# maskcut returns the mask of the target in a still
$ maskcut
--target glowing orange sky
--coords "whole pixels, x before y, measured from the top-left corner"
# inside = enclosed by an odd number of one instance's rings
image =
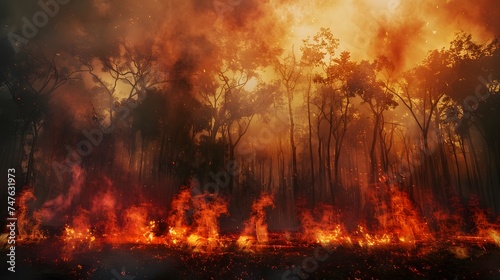
[[[302,45],[302,39],[312,36],[322,27],[328,27],[340,41],[340,51],[345,50],[350,51],[354,59],[372,59],[378,55],[386,55],[402,67],[407,68],[423,60],[429,50],[447,47],[456,32],[462,30],[473,35],[481,40],[491,39],[494,35],[476,20],[473,15],[459,10],[455,11],[450,10],[456,1],[447,0],[439,1],[370,0],[329,1],[309,0],[301,0],[278,5],[278,13],[284,18],[288,16],[291,18],[288,36],[279,42],[282,48],[289,49],[291,45],[298,46]],[[462,7],[470,13],[477,13],[471,8],[466,7],[461,3]]]

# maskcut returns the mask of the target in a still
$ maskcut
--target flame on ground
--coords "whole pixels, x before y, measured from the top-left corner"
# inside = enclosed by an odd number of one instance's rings
[[[492,223],[488,220],[488,214],[484,210],[480,209],[478,205],[479,203],[476,199],[472,199],[471,203],[474,219],[475,224],[478,231],[477,236],[481,238],[485,241],[489,241],[495,243],[500,248],[500,224],[496,224]]]
[[[125,218],[123,229],[130,229],[129,233],[125,237],[124,239],[129,242],[140,243],[146,243],[148,244],[154,242],[154,233],[156,226],[156,221],[148,221],[147,216],[148,216],[147,207],[133,206],[126,210],[124,214]]]
[[[91,199],[92,204],[88,209],[80,208],[66,215],[70,217],[65,223],[61,237],[64,252],[68,258],[74,253],[89,250],[99,250],[103,244],[160,244],[208,254],[236,248],[241,251],[254,252],[272,243],[266,220],[266,210],[270,207],[274,207],[274,195],[264,194],[253,202],[251,213],[240,236],[225,236],[220,233],[219,224],[219,216],[228,214],[227,201],[219,197],[208,195],[193,196],[188,188],[183,188],[173,200],[167,220],[167,232],[162,234],[152,212],[155,206],[145,203],[140,203],[124,208],[116,199],[117,195],[109,181],[108,187]],[[462,217],[465,210],[459,207],[453,214],[438,210],[433,213],[440,228],[432,232],[420,213],[410,200],[405,192],[393,187],[388,187],[382,195],[376,194],[370,205],[375,205],[376,216],[371,219],[379,223],[366,225],[351,225],[351,230],[341,221],[350,218],[331,205],[323,204],[312,210],[305,210],[300,213],[301,232],[297,235],[299,243],[306,244],[316,243],[329,247],[341,245],[368,248],[395,246],[411,249],[419,242],[442,241],[449,245],[448,250],[457,258],[467,258],[469,254],[467,247],[463,246],[464,242],[474,242],[480,245],[488,243],[495,244],[500,247],[500,224],[492,219],[493,215],[481,209],[478,202],[474,200],[468,208],[471,212],[475,231],[468,234],[463,232],[466,223]],[[36,212],[30,204],[36,200],[32,189],[26,189],[21,193],[19,201],[19,242],[38,242],[45,238],[42,231],[43,217],[55,217],[62,208],[53,203],[48,208],[46,203]],[[286,232],[271,236],[289,244],[296,238]]]
[[[32,189],[25,189],[21,194],[19,200],[19,206],[18,225],[18,241],[25,242],[38,242],[46,237],[45,236],[41,229],[41,225],[42,223],[40,215],[36,212],[30,215],[29,211],[28,202],[33,201],[37,201],[34,195]]]
[[[91,229],[87,211],[81,210],[79,215],[75,216],[70,225],[65,225],[63,234],[62,238],[65,244],[63,251],[67,254],[77,251],[82,251],[88,249],[93,249],[95,244],[96,239]]]
[[[169,243],[176,246],[186,246],[191,250],[195,252],[212,252],[225,246],[220,238],[218,218],[223,214],[228,214],[227,206],[227,202],[221,198],[209,195],[200,195],[193,197],[189,189],[183,188],[173,200],[171,209],[168,219],[169,226],[168,239]]]
[[[187,220],[187,215],[190,208],[191,201],[192,197],[190,191],[184,187],[179,193],[173,200],[171,204],[171,210],[169,214],[168,220],[169,228],[169,239],[172,244],[176,245],[187,240],[188,235],[187,235],[189,228]]]
[[[325,205],[323,204],[315,209],[316,216],[320,216],[319,220],[314,217],[313,213],[309,210],[304,210],[301,214],[301,219],[302,233],[301,237],[302,241],[309,243],[318,243],[325,246],[328,245],[351,244],[352,242],[349,236],[345,232],[342,225],[338,223],[335,210],[331,205]]]
[[[195,197],[194,200],[193,229],[187,240],[188,246],[196,252],[210,252],[221,248],[222,243],[219,237],[219,231],[218,218],[223,214],[228,214],[227,206],[227,202],[220,197],[216,197],[201,195],[202,196]]]
[[[379,223],[375,232],[369,232],[364,225],[358,225],[356,230],[351,235],[346,231],[344,226],[340,221],[340,216],[331,205],[321,205],[315,210],[316,216],[311,211],[306,210],[301,213],[301,224],[303,229],[302,240],[306,242],[312,242],[319,243],[323,245],[351,245],[355,243],[362,247],[383,246],[391,244],[403,244],[407,246],[414,246],[417,240],[432,240],[433,236],[430,231],[426,223],[422,221],[417,211],[404,192],[400,191],[395,188],[388,189],[389,199],[384,200],[376,197],[376,218]]]
[[[242,233],[236,242],[238,246],[241,250],[253,252],[253,248],[254,248],[256,244],[262,245],[263,244],[267,244],[269,239],[268,234],[268,227],[266,222],[266,218],[265,207],[274,207],[273,199],[274,199],[273,195],[267,194],[263,194],[258,200],[254,201],[250,218],[245,222],[245,227]]]
[[[391,192],[391,209],[390,218],[392,231],[400,242],[414,244],[416,240],[431,240],[433,236],[430,231],[428,225],[423,221],[415,207],[410,201],[407,194],[392,187]]]

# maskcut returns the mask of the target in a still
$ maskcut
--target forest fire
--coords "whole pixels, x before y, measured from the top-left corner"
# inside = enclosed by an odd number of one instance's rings
[[[29,211],[28,202],[35,200],[34,196],[33,191],[28,189],[23,192],[20,196],[20,200],[19,201],[20,205],[19,224],[19,230],[20,240],[33,241],[38,241],[44,239],[45,237],[40,228],[41,224],[41,218],[36,214],[30,215]]]
[[[342,221],[343,217],[330,205],[320,205],[313,211],[303,210],[300,220],[301,229],[292,238],[284,232],[276,232],[269,237],[266,215],[266,208],[274,206],[273,195],[265,194],[253,202],[250,218],[244,222],[244,227],[238,236],[231,234],[221,234],[218,221],[221,215],[228,214],[227,203],[223,199],[204,195],[193,197],[189,189],[185,188],[172,201],[171,210],[167,220],[169,225],[168,230],[157,230],[157,221],[148,219],[152,211],[153,205],[133,206],[118,213],[113,210],[116,206],[114,200],[106,195],[94,200],[107,209],[101,216],[93,210],[77,209],[77,213],[63,229],[60,239],[73,250],[79,247],[90,249],[98,243],[119,244],[162,244],[166,246],[175,246],[188,250],[209,254],[215,251],[230,250],[230,243],[245,251],[252,252],[257,246],[294,239],[297,243],[308,244],[317,243],[326,246],[349,246],[370,247],[399,246],[411,249],[418,243],[432,244],[440,241],[459,242],[460,240],[487,244],[496,244],[499,248],[500,227],[496,221],[491,221],[486,212],[471,203],[474,230],[468,233],[462,231],[448,232],[438,231],[432,232],[403,192],[393,189],[390,193],[389,205],[383,207],[376,220],[385,221],[376,228],[370,229],[360,224],[348,231]],[[40,221],[34,218],[40,216],[39,212],[28,213],[28,202],[34,198],[31,190],[26,190],[20,203],[23,214],[19,216],[20,228],[20,242],[39,243],[46,238],[50,238],[41,227]]]
[[[96,237],[92,234],[89,222],[87,217],[85,214],[81,214],[74,218],[71,226],[66,225],[63,232],[62,239],[65,244],[65,250],[68,254],[73,251],[79,251],[94,248]]]
[[[151,220],[154,206],[146,204],[139,206],[133,206],[119,212],[113,209],[120,208],[110,194],[115,192],[109,189],[92,200],[102,207],[95,206],[88,210],[78,208],[74,215],[58,234],[49,234],[35,217],[40,216],[40,211],[31,212],[28,203],[34,199],[31,189],[23,193],[20,207],[24,210],[19,222],[24,225],[20,233],[20,244],[29,245],[36,248],[48,241],[61,246],[60,256],[53,255],[64,263],[71,263],[86,254],[106,251],[106,247],[145,251],[158,250],[184,252],[186,258],[192,257],[206,259],[228,254],[235,256],[247,256],[263,254],[277,254],[281,250],[293,259],[291,250],[303,251],[314,245],[319,245],[331,254],[350,248],[359,255],[377,253],[386,254],[387,250],[397,252],[399,258],[415,259],[426,258],[438,252],[450,252],[456,260],[466,260],[474,256],[478,250],[492,250],[494,245],[500,248],[499,238],[500,228],[497,223],[491,220],[491,215],[477,207],[477,203],[472,201],[468,207],[473,213],[473,229],[468,232],[460,231],[453,232],[440,230],[431,230],[404,192],[392,187],[388,192],[388,196],[374,218],[378,226],[370,226],[369,220],[350,228],[343,223],[348,218],[329,204],[320,204],[312,211],[305,209],[300,213],[300,230],[291,233],[283,231],[268,232],[268,218],[266,213],[271,213],[275,204],[273,195],[264,193],[252,203],[249,219],[243,222],[244,228],[238,233],[220,231],[219,218],[228,214],[228,202],[219,197],[211,195],[192,195],[190,188],[182,188],[172,201],[167,219]],[[158,229],[158,223],[162,220],[167,221],[168,228]],[[415,275],[421,275],[415,267]],[[464,223],[457,220],[455,224]]]
[[[177,1],[92,0],[88,1],[43,0],[35,3],[4,1],[0,4],[0,113],[0,171],[7,175],[0,187],[4,231],[0,236],[6,267],[0,270],[0,279],[342,279],[500,279],[500,102],[500,8],[494,0],[462,1],[457,0],[385,1],[253,0]]]
[[[243,231],[236,242],[240,249],[252,252],[253,248],[257,245],[267,244],[269,240],[268,233],[268,227],[266,221],[266,215],[264,209],[266,207],[274,206],[273,201],[273,196],[271,195],[263,194],[259,199],[253,203],[252,208],[252,212],[250,218],[245,222],[245,226]]]
[[[443,222],[443,229],[432,230],[405,192],[393,185],[389,186],[380,185],[375,198],[377,209],[373,211],[372,220],[360,220],[358,224],[344,223],[349,219],[343,212],[328,204],[321,204],[311,210],[306,208],[300,211],[299,229],[292,231],[268,231],[268,224],[275,208],[275,196],[264,192],[254,200],[249,210],[249,218],[242,222],[243,228],[239,232],[229,231],[220,225],[221,217],[229,215],[227,200],[212,194],[196,194],[192,189],[183,187],[173,199],[166,217],[153,215],[155,206],[145,203],[123,208],[115,198],[117,191],[109,181],[105,190],[95,196],[87,209],[78,207],[71,216],[66,216],[67,222],[61,230],[45,227],[39,217],[57,217],[57,212],[61,207],[50,201],[54,213],[49,213],[44,205],[33,211],[35,198],[31,189],[26,189],[21,196],[20,207],[22,213],[19,217],[19,246],[29,246],[36,249],[49,242],[60,248],[53,256],[64,264],[75,264],[97,252],[105,253],[109,250],[128,250],[129,254],[155,252],[152,256],[162,262],[176,254],[188,263],[203,270],[215,265],[214,260],[227,255],[242,261],[246,258],[252,263],[255,269],[269,262],[280,262],[277,258],[282,255],[294,260],[295,252],[313,253],[318,262],[324,262],[325,270],[317,275],[329,275],[331,267],[328,260],[339,260],[333,254],[340,254],[360,257],[375,254],[389,255],[409,263],[419,259],[432,259],[434,255],[451,254],[456,261],[465,261],[476,258],[488,251],[498,251],[500,227],[491,214],[481,209],[475,199],[463,207],[471,212],[471,229],[467,230],[465,226],[466,222],[458,216],[445,217],[441,213],[440,220],[455,225],[454,231],[450,231]],[[426,275],[419,266],[410,266],[405,274],[414,277]],[[276,272],[268,279],[287,279],[291,272]],[[302,267],[307,272],[315,272],[316,265]],[[72,272],[85,278],[96,273],[89,271],[87,276]],[[204,262],[195,265],[194,260],[199,258]],[[84,185],[82,178],[73,177]],[[310,246],[320,246],[313,250]],[[304,273],[295,271],[298,276]],[[67,202],[58,201],[65,206]],[[286,269],[288,265],[283,265],[282,269]],[[43,250],[37,253],[43,255]]]

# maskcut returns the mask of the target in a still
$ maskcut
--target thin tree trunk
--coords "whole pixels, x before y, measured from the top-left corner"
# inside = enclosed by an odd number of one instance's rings
[[[143,164],[144,158],[144,152],[146,143],[145,138],[144,140],[142,136],[141,139],[141,153],[139,166],[138,183],[141,183],[142,177]]]
[[[33,128],[33,137],[30,152],[28,158],[28,166],[26,175],[25,184],[28,185],[31,183],[31,178],[33,177],[34,169],[34,155],[38,138],[38,129],[39,129],[34,121],[32,122]]]
[[[468,182],[469,190],[473,187],[470,175],[470,171],[469,170],[467,157],[465,149],[463,142],[463,140],[460,135],[460,137],[459,144],[461,149],[464,160],[466,171]]]
[[[377,137],[379,129],[379,125],[380,115],[376,113],[375,119],[373,132],[372,136],[372,140],[370,148],[370,183],[373,183],[372,184],[377,182],[377,164],[376,149]]]
[[[450,144],[452,151],[453,156],[454,156],[457,175],[458,190],[458,194],[461,201],[462,199],[462,191],[461,178],[460,165],[458,160],[457,153],[455,145],[451,139],[450,140]]]
[[[314,206],[316,203],[316,191],[315,178],[314,159],[312,141],[312,125],[311,116],[310,103],[310,99],[311,81],[309,81],[309,86],[307,92],[307,101],[306,99],[307,106],[308,128],[309,151],[310,157],[311,178],[312,196],[312,202]]]
[[[331,161],[331,141],[333,130],[332,117],[333,119],[333,109],[334,108],[330,107],[330,113],[329,130],[328,139],[326,145],[326,150],[327,170],[327,174],[328,184],[331,194],[332,203],[335,205],[335,192],[332,178]]]
[[[298,189],[298,177],[297,164],[296,151],[296,147],[294,139],[294,121],[292,107],[292,99],[290,95],[292,93],[288,92],[289,95],[288,100],[289,119],[290,121],[290,137],[289,135],[291,148],[292,158],[292,171],[293,191],[295,195],[297,195]]]

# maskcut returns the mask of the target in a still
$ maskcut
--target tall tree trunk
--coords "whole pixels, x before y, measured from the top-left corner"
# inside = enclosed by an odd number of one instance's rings
[[[326,163],[327,168],[326,172],[327,172],[328,185],[331,193],[331,199],[334,206],[335,204],[335,193],[334,186],[332,178],[331,162],[331,140],[333,132],[333,107],[330,107],[330,112],[329,131],[326,146],[326,155],[327,165]]]
[[[38,137],[38,131],[39,129],[36,124],[34,120],[32,123],[33,127],[33,138],[32,140],[30,152],[28,156],[28,160],[27,171],[25,180],[25,184],[28,185],[31,183],[31,180],[33,176],[34,170],[34,155],[36,148]]]
[[[316,203],[316,190],[315,179],[314,158],[313,152],[312,137],[312,123],[311,118],[310,101],[311,81],[309,81],[307,93],[307,101],[306,99],[307,107],[308,129],[309,151],[310,159],[311,177],[312,199],[312,204],[315,205]]]
[[[279,137],[277,161],[278,165],[278,172],[280,180],[279,181],[279,185],[282,192],[283,197],[286,197],[286,193],[287,185],[285,174],[285,164],[282,142],[281,136]]]
[[[321,137],[319,131],[319,123],[318,125],[318,130],[317,134],[318,144],[317,150],[318,158],[318,181],[319,197],[324,197],[324,189],[325,187],[323,182],[324,182],[325,175],[324,172],[325,168],[324,159],[322,153],[323,153],[322,148],[323,145]]]
[[[466,171],[468,183],[469,190],[471,190],[473,188],[470,173],[468,161],[466,153],[465,148],[463,141],[464,141],[462,137],[460,136],[459,142],[460,148],[461,149],[464,160]]]
[[[458,193],[460,200],[464,199],[463,198],[462,191],[461,177],[460,166],[458,159],[456,147],[450,137],[450,144],[452,151],[453,157],[454,157],[457,175]]]
[[[376,149],[377,137],[379,134],[379,127],[380,115],[376,113],[375,117],[374,128],[373,127],[372,139],[370,147],[370,183],[372,184],[377,182],[377,162]]]
[[[290,125],[290,134],[289,136],[291,149],[292,157],[292,171],[293,191],[295,196],[297,195],[298,189],[298,177],[297,164],[296,151],[296,147],[294,139],[294,120],[293,116],[292,103],[291,92],[288,92],[289,95],[288,100],[288,106]]]
[[[141,153],[139,166],[138,183],[141,184],[142,180],[142,175],[144,156],[144,152],[146,144],[146,140],[142,137],[141,138]]]

